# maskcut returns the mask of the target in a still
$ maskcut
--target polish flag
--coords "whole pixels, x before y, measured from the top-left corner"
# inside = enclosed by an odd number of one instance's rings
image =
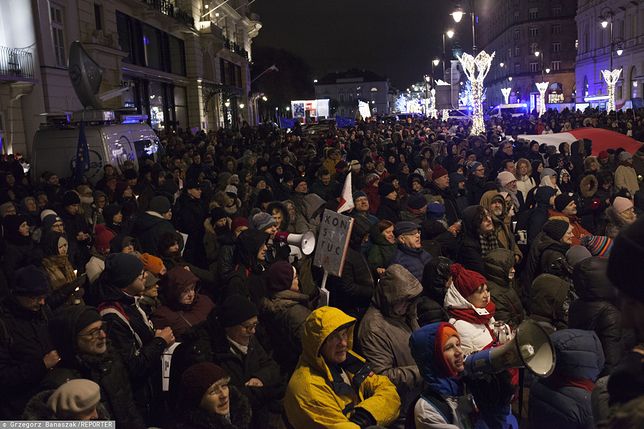
[[[616,149],[621,147],[631,154],[635,153],[642,145],[642,143],[632,138],[620,133],[614,131],[598,128],[591,128],[590,127],[576,129],[566,132],[550,134],[534,135],[519,135],[518,138],[529,140],[534,140],[540,143],[545,143],[546,145],[557,146],[563,142],[571,143],[577,140],[586,138],[592,140],[592,155],[597,155],[602,151],[609,149]]]
[[[339,214],[352,209],[355,207],[352,194],[352,185],[351,172],[349,172],[346,177],[343,187],[341,197],[340,197],[338,209],[336,210]]]

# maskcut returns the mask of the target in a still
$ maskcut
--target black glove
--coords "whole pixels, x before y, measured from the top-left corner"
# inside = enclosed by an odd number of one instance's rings
[[[349,420],[350,421],[360,426],[361,429],[364,429],[370,426],[376,425],[378,423],[373,416],[369,412],[362,408],[358,407],[354,409],[354,410]]]

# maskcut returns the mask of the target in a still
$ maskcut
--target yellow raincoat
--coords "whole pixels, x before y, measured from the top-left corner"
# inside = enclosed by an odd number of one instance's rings
[[[321,307],[310,314],[305,323],[302,339],[303,351],[295,371],[290,379],[284,402],[286,413],[290,424],[296,429],[359,429],[358,425],[348,421],[353,409],[359,407],[369,412],[376,420],[379,425],[386,426],[398,418],[400,407],[400,399],[395,387],[387,377],[370,372],[359,385],[357,393],[353,388],[351,395],[337,393],[334,389],[333,377],[329,368],[320,353],[320,349],[325,339],[338,328],[344,325],[355,323],[356,319],[333,307]],[[353,335],[353,324],[349,330],[348,346],[349,350],[347,359],[357,360],[364,364],[365,360],[352,351]],[[345,369],[349,379],[353,381],[355,375]]]

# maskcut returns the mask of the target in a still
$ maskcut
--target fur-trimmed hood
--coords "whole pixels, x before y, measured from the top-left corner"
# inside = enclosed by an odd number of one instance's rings
[[[592,198],[596,193],[598,189],[599,184],[596,176],[592,174],[588,174],[581,179],[579,187],[580,189],[580,193],[583,198]]]

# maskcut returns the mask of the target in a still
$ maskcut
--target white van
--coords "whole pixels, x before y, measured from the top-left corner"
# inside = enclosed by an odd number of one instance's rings
[[[85,133],[90,155],[90,168],[85,174],[91,182],[95,183],[101,178],[104,165],[111,164],[120,172],[125,161],[129,160],[133,162],[137,170],[144,159],[149,158],[156,160],[156,153],[159,148],[159,139],[153,130],[144,122],[134,124],[100,125],[85,125]],[[31,166],[34,180],[38,178],[46,171],[50,171],[61,177],[72,177],[80,128],[76,126],[63,128],[43,128],[36,132],[32,148],[32,161]]]
[[[513,104],[501,104],[491,109],[488,113],[487,117],[501,117],[505,114],[510,114],[512,118],[516,117],[527,116],[529,113],[529,109],[527,103],[517,103]]]

